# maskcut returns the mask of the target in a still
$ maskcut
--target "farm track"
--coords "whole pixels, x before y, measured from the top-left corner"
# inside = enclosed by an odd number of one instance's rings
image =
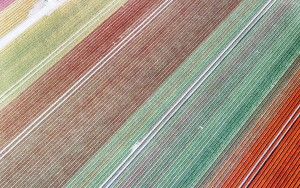
[[[2,182],[1,186],[62,186],[76,171],[83,164],[115,133],[124,122],[194,50],[228,15],[237,6],[240,1],[232,1],[232,5],[225,9],[221,5],[208,1],[198,1],[196,8],[192,9],[192,1],[180,2],[179,0],[174,2],[151,23],[152,27],[148,27],[128,45],[117,54],[82,87],[52,114],[47,117],[36,130],[4,157],[0,163],[1,169],[0,178]],[[113,48],[114,43],[116,44],[137,25],[136,23],[140,23],[163,2],[157,0],[150,3],[145,1],[131,1],[121,10],[94,32],[71,52],[60,62],[9,106],[1,112],[1,134],[1,147],[4,147],[55,101],[73,84]],[[10,130],[18,130],[13,132],[7,129],[13,126]],[[114,30],[113,37],[109,32]],[[207,19],[197,19],[203,17]],[[216,12],[219,16],[215,17]]]
[[[239,144],[234,144],[230,147],[231,151],[223,154],[225,156],[218,165],[214,167],[217,170],[210,174],[210,180],[205,183],[205,186],[213,186],[224,187],[228,186],[233,187],[237,187],[242,184],[242,182],[251,171],[255,164],[263,154],[290,117],[300,103],[300,70],[299,57],[294,63],[294,64],[282,79],[282,83],[277,87],[275,91],[271,93],[269,99],[263,104],[263,108],[256,114],[263,114],[256,118],[254,113],[254,118],[249,123],[247,130],[241,135],[239,135],[239,140],[232,141]]]

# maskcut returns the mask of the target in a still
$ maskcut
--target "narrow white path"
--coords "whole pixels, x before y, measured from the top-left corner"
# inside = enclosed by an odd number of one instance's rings
[[[25,130],[24,130],[6,146],[0,151],[0,163],[5,162],[5,161],[1,160],[18,145],[18,144],[26,139],[28,135],[42,126],[42,122],[44,121],[61,106],[79,89],[87,82],[104,66],[117,54],[128,44],[141,33],[144,29],[168,7],[174,0],[164,0],[166,1],[162,4],[144,20],[119,43],[102,59],[83,76],[71,87],[56,101],[45,111],[36,119],[27,126]]]
[[[87,31],[87,29],[97,22],[99,18],[106,14],[113,9],[113,4],[117,4],[117,0],[112,0],[114,1],[111,1],[109,5],[108,5],[96,14],[92,19],[87,22],[78,30],[73,34],[65,41],[46,57],[40,62],[35,66],[20,79],[13,85],[8,89],[2,93],[0,95],[0,105],[4,102],[16,91],[25,84],[35,75],[45,67],[51,61],[56,57],[64,50],[68,47],[73,43]]]
[[[293,112],[289,118],[282,127],[280,131],[278,132],[276,136],[269,145],[264,152],[259,158],[255,164],[251,169],[250,171],[244,179],[239,188],[248,187],[252,182],[259,171],[264,165],[270,157],[273,152],[277,149],[279,145],[285,137],[285,136],[292,127],[293,125],[300,116],[300,105],[298,105],[294,112]]]
[[[2,50],[5,48],[20,36],[30,28],[37,23],[46,16],[50,15],[60,7],[65,4],[68,0],[42,0],[37,3],[29,13],[27,19],[18,25],[11,31],[0,39],[0,50]]]
[[[275,4],[276,0],[269,0],[262,8],[252,19],[245,27],[230,43],[219,55],[201,75],[197,79],[187,90],[176,102],[158,122],[154,126],[151,130],[142,140],[138,146],[137,144],[131,152],[115,170],[104,182],[100,187],[106,187],[104,188],[112,187],[113,183],[119,178],[128,167],[142,152],[151,141],[169,121],[176,113],[188,100],[198,89],[214,71],[232,51],[251,30],[257,23],[268,11],[271,7]]]

